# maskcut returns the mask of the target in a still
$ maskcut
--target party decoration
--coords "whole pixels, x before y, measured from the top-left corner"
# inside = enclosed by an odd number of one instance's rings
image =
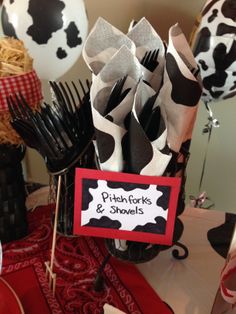
[[[72,0],[68,2],[60,0],[18,0],[14,1],[6,0],[3,3],[1,19],[3,31],[5,35],[14,37],[23,40],[31,55],[35,61],[34,66],[38,74],[41,79],[55,79],[61,76],[71,68],[77,60],[81,52],[83,42],[87,34],[88,23],[84,4],[83,0]]]
[[[127,34],[123,34],[112,25],[100,17],[89,34],[83,49],[83,56],[88,66],[94,73],[90,92],[93,120],[95,131],[95,148],[99,167],[101,170],[152,176],[163,176],[180,177],[182,182],[177,204],[177,217],[184,211],[184,179],[191,136],[202,91],[198,68],[186,38],[177,24],[171,27],[169,31],[169,38],[167,48],[150,23],[144,18],[132,25]],[[156,245],[118,239],[107,239],[107,246],[111,254],[121,259],[138,263],[147,261],[155,257],[163,247]],[[183,231],[183,226],[180,219],[176,218],[173,239],[173,243],[177,243]],[[187,257],[187,249],[183,246],[184,253],[183,258]],[[179,257],[178,252],[175,257]]]
[[[235,75],[236,71],[236,4],[235,0],[208,0],[202,10],[199,17],[196,22],[195,29],[192,35],[192,44],[194,55],[199,66],[203,82],[203,88],[202,101],[207,102],[221,100],[233,97],[236,93],[236,79]]]

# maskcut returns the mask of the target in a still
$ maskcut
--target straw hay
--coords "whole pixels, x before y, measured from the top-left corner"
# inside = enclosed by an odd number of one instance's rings
[[[0,77],[4,77],[26,73],[32,70],[33,64],[33,60],[29,55],[27,51],[24,46],[23,42],[19,40],[12,38],[5,37],[0,39]]]

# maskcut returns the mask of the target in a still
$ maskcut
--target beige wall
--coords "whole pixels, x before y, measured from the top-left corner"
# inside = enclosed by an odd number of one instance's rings
[[[130,22],[133,18],[137,20],[144,16],[149,20],[163,39],[167,39],[169,27],[178,22],[188,39],[196,17],[206,0],[128,0],[101,0],[97,1],[91,0],[85,0],[89,19],[90,29],[100,15],[124,32],[126,32]],[[212,139],[208,151],[206,172],[203,183],[203,188],[215,202],[215,208],[230,211],[236,210],[236,148],[234,136],[236,127],[234,122],[236,109],[235,98],[230,100],[217,103],[213,103],[212,107],[221,124],[220,128],[213,131]],[[197,195],[202,165],[207,142],[207,136],[202,134],[202,130],[207,120],[207,115],[202,103],[200,103],[200,108],[194,132],[191,150],[191,156],[188,167],[187,193]],[[44,182],[48,182],[48,179],[43,161],[37,153],[28,153],[28,160],[27,165],[29,177],[37,181]],[[81,79],[89,78],[90,74],[81,57],[70,71],[61,78],[62,80]],[[44,86],[45,98],[48,99],[49,90],[47,85],[44,81]]]

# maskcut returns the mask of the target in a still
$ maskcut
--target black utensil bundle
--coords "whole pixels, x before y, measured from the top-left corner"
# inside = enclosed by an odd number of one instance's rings
[[[56,100],[50,105],[46,103],[42,104],[40,111],[33,111],[29,106],[21,94],[8,98],[8,104],[12,119],[11,123],[13,128],[18,132],[28,146],[37,150],[43,157],[50,172],[59,172],[68,167],[81,155],[91,141],[94,133],[92,119],[89,93],[90,85],[86,80],[86,87],[79,81],[81,91],[83,96],[73,81],[70,86],[67,82],[63,83],[50,82],[51,87],[55,95]]]

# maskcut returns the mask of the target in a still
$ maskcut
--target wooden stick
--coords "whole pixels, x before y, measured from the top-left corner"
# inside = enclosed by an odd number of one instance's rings
[[[51,258],[50,265],[51,273],[53,273],[53,266],[55,254],[56,237],[57,227],[58,215],[60,199],[61,189],[61,175],[59,175],[58,179],[57,192],[56,203],[55,214],[54,221],[53,234],[52,245],[51,254]]]
[[[46,270],[46,277],[49,277],[49,288],[52,289],[53,295],[54,296],[55,296],[56,284],[56,275],[57,274],[53,273],[53,267],[55,255],[56,239],[57,225],[59,208],[61,189],[61,183],[62,179],[61,175],[59,175],[58,180],[57,189],[56,204],[54,220],[53,233],[52,244],[51,255],[50,264],[49,261],[45,262]]]

